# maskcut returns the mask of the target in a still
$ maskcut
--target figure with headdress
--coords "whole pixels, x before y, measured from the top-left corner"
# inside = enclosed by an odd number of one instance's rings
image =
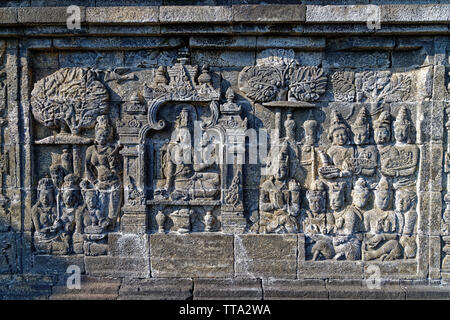
[[[355,121],[351,126],[355,144],[353,161],[355,170],[354,174],[371,180],[375,179],[376,170],[378,163],[378,152],[376,146],[369,145],[371,137],[371,130],[370,126],[369,113],[367,109],[363,106],[358,114]]]
[[[81,209],[79,221],[84,227],[84,232],[90,234],[101,234],[107,226],[107,218],[102,211],[100,205],[99,196],[99,192],[95,188],[88,180],[84,180],[80,183],[82,196],[83,197],[84,203]]]
[[[272,161],[271,165],[269,169],[271,174],[267,180],[261,185],[259,202],[260,208],[260,220],[259,224],[260,228],[259,233],[294,233],[298,232],[298,218],[300,211],[300,188],[297,182],[292,177],[289,171],[290,163],[288,146],[286,142],[281,146],[280,154],[278,154],[277,161]]]
[[[304,138],[302,142],[301,151],[301,164],[306,172],[304,182],[302,186],[306,188],[310,188],[310,186],[317,177],[318,175],[318,171],[317,164],[318,160],[317,137],[317,121],[312,119],[308,119],[303,124],[303,128],[305,132]]]
[[[343,209],[343,205],[345,202],[345,185],[338,186],[337,196],[338,202],[331,196],[332,192],[330,192],[330,207],[333,211],[334,224],[332,229],[334,234],[333,239],[333,243],[335,254],[334,259],[338,260],[342,259],[349,260],[359,260],[361,257],[361,246],[363,226],[363,217],[362,210],[367,206],[369,193],[369,187],[363,178],[359,178],[356,182],[351,193],[352,199],[352,205]]]
[[[42,178],[38,184],[38,199],[32,210],[32,218],[34,234],[34,244],[36,249],[39,253],[52,254],[68,254],[70,251],[70,236],[64,229],[59,227],[59,220],[55,197],[55,187],[51,178]]]
[[[58,219],[55,198],[55,190],[53,182],[50,178],[43,178],[39,181],[37,191],[38,191],[38,195],[36,204],[32,208],[32,218],[34,231],[39,234],[43,236],[50,236],[56,232],[52,227],[56,220]]]
[[[285,137],[278,139],[278,143],[274,143],[272,144],[267,157],[267,167],[271,166],[273,161],[277,161],[281,146],[285,144],[287,152],[289,156],[289,169],[290,175],[296,179],[296,181],[300,181],[304,180],[305,173],[301,165],[300,160],[301,157],[300,152],[296,138],[296,123],[293,117],[291,112],[288,112],[285,120],[283,124],[285,133]]]
[[[382,177],[376,187],[375,192],[375,205],[373,209],[364,213],[365,239],[363,249],[363,260],[375,260],[390,261],[400,258],[402,254],[402,248],[398,240],[399,224],[399,220],[396,214],[391,209],[393,191],[387,177]]]
[[[303,232],[305,236],[305,246],[307,254],[312,260],[329,259],[333,258],[334,254],[334,250],[332,242],[332,238],[328,235],[328,225],[330,220],[333,221],[331,214],[326,212],[327,190],[326,184],[319,180],[314,180],[306,193],[306,197],[309,205],[309,209],[305,210],[302,216],[302,222]]]
[[[99,192],[99,198],[104,214],[108,220],[108,227],[113,228],[119,215],[122,198],[122,184],[121,180],[122,168],[121,160],[119,154],[119,145],[114,143],[113,138],[113,129],[107,116],[103,115],[96,118],[97,122],[95,126],[95,144],[88,147],[86,151],[85,170],[85,178],[91,182]]]
[[[175,129],[169,142],[163,148],[165,152],[162,158],[161,170],[166,180],[164,188],[155,190],[155,196],[173,200],[181,200],[186,201],[196,199],[207,199],[212,200],[216,198],[220,190],[220,179],[216,161],[210,161],[215,159],[215,147],[206,157],[205,152],[210,151],[213,138],[205,131],[200,142],[201,153],[202,157],[201,162],[194,158],[194,152],[192,144],[192,125],[189,115],[189,108],[183,107],[175,122]]]
[[[80,192],[78,184],[80,180],[75,175],[69,174],[64,178],[64,182],[61,188],[62,192],[62,206],[61,215],[58,220],[56,220],[53,226],[56,230],[62,230],[66,233],[69,234],[73,233],[75,229],[76,217],[78,215],[77,211],[79,207],[80,203]]]
[[[328,138],[332,144],[325,153],[323,152],[320,153],[322,162],[322,167],[318,170],[321,176],[326,179],[334,179],[340,177],[342,178],[351,177],[353,168],[351,162],[350,162],[353,157],[353,150],[349,143],[350,135],[350,131],[347,125],[345,124],[341,114],[334,109],[331,114],[330,126],[328,132]]]
[[[399,111],[396,119],[394,123],[394,129],[395,145],[386,147],[386,149],[382,151],[381,164],[381,171],[383,175],[395,178],[397,183],[404,186],[414,184],[414,175],[417,169],[419,158],[419,148],[414,144],[413,133],[413,123],[407,108],[403,105]]]

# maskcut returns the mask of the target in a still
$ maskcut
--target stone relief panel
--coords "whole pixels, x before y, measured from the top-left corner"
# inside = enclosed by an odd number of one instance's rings
[[[4,41],[0,41],[0,273],[8,273],[15,272],[16,266],[16,245],[15,234],[11,227],[10,200],[6,194],[7,184],[6,186],[7,179],[10,174],[9,144],[8,121],[8,94],[6,60],[6,45]]]
[[[240,89],[252,100],[273,111],[276,133],[285,132],[285,138],[272,139],[267,162],[267,174],[261,177],[259,204],[259,218],[251,230],[257,233],[302,233],[305,237],[306,260],[379,260],[416,259],[418,245],[417,230],[419,216],[417,212],[419,169],[421,160],[420,143],[417,138],[421,123],[417,117],[418,109],[425,95],[422,82],[427,81],[423,71],[401,72],[394,70],[366,71],[352,71],[330,70],[330,75],[318,67],[301,66],[295,61],[293,51],[271,50],[272,57],[258,60],[256,66],[244,68],[239,77]],[[303,140],[297,141],[296,128],[303,130]],[[330,102],[320,96],[325,94],[333,97]],[[326,92],[327,82],[331,92]]]
[[[245,167],[251,156],[252,127],[248,120],[249,115],[236,100],[235,90],[222,86],[220,76],[208,65],[192,65],[188,49],[180,49],[177,59],[160,60],[156,55],[150,64],[136,62],[143,57],[136,54],[133,67],[110,69],[78,66],[61,68],[35,82],[31,95],[37,168],[35,174],[36,199],[32,211],[34,246],[37,253],[107,255],[108,234],[112,232],[139,233],[176,233],[205,232],[275,234],[302,234],[305,238],[306,260],[385,260],[416,259],[419,245],[417,231],[420,214],[418,210],[420,169],[423,160],[420,109],[428,94],[424,88],[429,73],[419,70],[342,70],[299,64],[292,50],[265,50],[254,66],[245,67],[238,73],[238,86],[245,99],[268,111],[275,127],[269,127],[264,119],[260,119],[267,134],[266,158],[260,163],[261,177],[253,207],[245,203]]]

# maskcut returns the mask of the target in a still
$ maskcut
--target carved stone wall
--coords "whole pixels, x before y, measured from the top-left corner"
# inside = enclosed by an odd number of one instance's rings
[[[329,297],[336,280],[344,285],[357,283],[356,295],[376,270],[389,292],[400,292],[399,297],[410,297],[406,284],[430,285],[447,284],[450,278],[450,155],[449,150],[450,110],[449,5],[381,5],[381,29],[371,30],[367,23],[370,5],[329,6],[301,4],[169,6],[143,1],[140,7],[106,7],[97,2],[82,8],[81,30],[66,29],[65,3],[56,8],[9,5],[1,8],[0,69],[0,272],[20,280],[44,281],[49,292],[34,291],[35,296],[73,297],[55,284],[68,277],[68,267],[78,267],[85,279],[107,279],[112,289],[120,285],[119,297],[137,298],[134,288],[140,287],[148,299],[178,294],[178,298],[196,297],[223,284],[232,292],[257,287],[256,297],[283,294],[300,295],[310,285],[313,297]]]

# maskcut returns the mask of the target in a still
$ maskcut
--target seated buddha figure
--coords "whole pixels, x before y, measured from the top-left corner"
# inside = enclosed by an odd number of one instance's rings
[[[189,110],[186,106],[181,111],[175,122],[175,129],[172,135],[171,139],[165,147],[165,151],[162,162],[162,172],[166,179],[165,188],[155,191],[155,195],[166,199],[170,197],[171,200],[181,200],[186,201],[196,199],[207,199],[212,200],[216,198],[220,190],[220,179],[216,161],[209,161],[216,158],[213,150],[206,160],[202,155],[201,162],[194,158],[194,151],[192,145],[192,139],[191,124],[189,120]],[[202,138],[201,145],[201,149],[205,150],[209,149],[212,140],[206,132]]]

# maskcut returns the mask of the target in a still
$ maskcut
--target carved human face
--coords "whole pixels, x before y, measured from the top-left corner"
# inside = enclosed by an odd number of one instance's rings
[[[88,208],[88,209],[92,209],[97,208],[98,200],[97,193],[96,195],[95,191],[87,191],[86,193],[85,191],[84,198],[85,202]]]
[[[362,128],[358,127],[353,129],[354,137],[354,141],[356,145],[360,145],[365,144],[368,142],[369,134],[368,130],[366,128]]]
[[[276,180],[280,181],[286,179],[288,175],[288,166],[285,164],[280,164],[275,171],[274,175]]]
[[[390,201],[390,192],[385,190],[379,190],[375,191],[375,202],[377,207],[382,210],[386,210],[388,208]]]
[[[376,144],[384,144],[389,142],[390,136],[390,131],[388,128],[384,127],[381,127],[374,130],[375,132],[374,137]]]
[[[309,201],[309,206],[310,210],[314,213],[320,213],[324,211],[325,209],[325,199],[318,196],[311,196],[308,201]]]
[[[62,199],[65,206],[70,208],[75,206],[77,202],[77,195],[75,190],[71,189],[68,189],[63,192]]]
[[[100,145],[104,145],[107,144],[110,139],[111,133],[111,131],[107,128],[100,128],[96,130],[95,134],[95,138],[96,142]]]
[[[353,203],[356,207],[360,208],[364,208],[366,206],[368,199],[369,194],[368,190],[354,190],[352,193]]]
[[[41,204],[45,206],[49,206],[53,204],[54,202],[54,196],[52,190],[41,190],[39,196],[39,200]]]
[[[394,133],[396,141],[406,143],[409,137],[409,129],[410,129],[408,125],[399,124],[394,126]]]
[[[408,192],[401,191],[397,191],[396,194],[395,205],[396,209],[402,212],[406,212],[406,211],[410,210],[411,207],[413,203],[413,199],[412,198]]]
[[[330,206],[331,210],[337,211],[341,209],[344,205],[344,195],[342,191],[332,191],[334,192],[329,192],[329,196]]]
[[[342,128],[338,129],[336,129],[333,133],[333,145],[343,146],[347,143],[348,139],[348,135],[346,130]]]

